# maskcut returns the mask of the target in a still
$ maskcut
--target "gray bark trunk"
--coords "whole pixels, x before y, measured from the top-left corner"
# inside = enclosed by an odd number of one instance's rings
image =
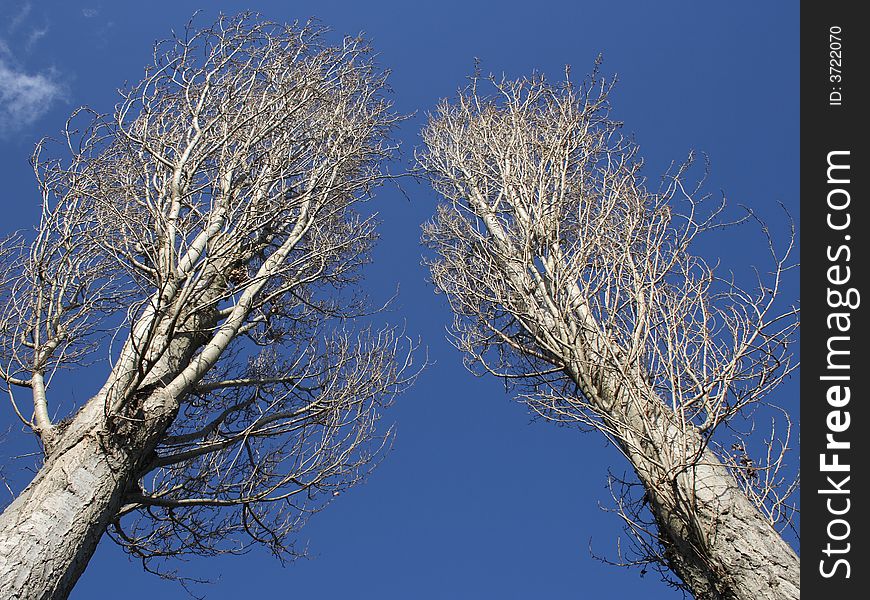
[[[163,387],[188,365],[193,354],[209,337],[218,317],[210,301],[220,297],[225,287],[223,280],[216,278],[200,293],[198,311],[179,321],[172,338],[159,337],[151,341],[153,348],[163,348],[159,361],[151,367],[149,375],[125,401],[122,414],[107,419],[107,404],[114,388],[122,388],[130,383],[128,378],[119,384],[113,374],[100,392],[77,413],[66,430],[46,439],[46,461],[31,483],[0,516],[0,600],[58,600],[66,598],[85,569],[107,527],[117,516],[124,502],[125,492],[153,458],[154,450],[177,415],[180,400]],[[134,366],[140,354],[131,350],[130,361]],[[125,370],[116,365],[116,371],[135,373],[135,369]],[[214,273],[220,273],[220,265],[216,265]]]
[[[585,360],[568,360],[566,371],[593,406],[632,465],[645,490],[658,527],[659,540],[665,551],[665,564],[679,576],[697,600],[797,600],[800,596],[800,567],[797,555],[742,490],[728,469],[706,445],[699,430],[690,423],[682,421],[658,396],[643,378],[638,377],[626,387],[624,378],[603,367],[584,368]],[[598,356],[619,355],[618,349],[605,353],[596,340],[588,344]],[[576,355],[582,357],[584,352],[577,350]]]
[[[658,524],[660,537],[668,564],[690,589],[697,600],[795,600],[799,598],[799,560],[796,554],[743,492],[730,472],[714,453],[703,447],[700,435],[694,428],[677,427],[675,416],[656,400],[650,400],[642,412],[629,408],[621,417],[628,443],[623,448],[645,488]],[[687,466],[681,466],[678,457],[699,456]]]
[[[96,396],[80,411],[68,428],[52,445],[44,465],[31,483],[0,516],[0,599],[57,600],[66,598],[85,569],[106,528],[118,513],[124,500],[124,493],[174,416],[177,404],[158,391],[141,404],[141,421],[135,429],[119,430],[105,424],[102,397]]]

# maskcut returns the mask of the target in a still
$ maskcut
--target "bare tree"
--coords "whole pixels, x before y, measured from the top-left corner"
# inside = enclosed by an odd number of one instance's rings
[[[366,474],[390,433],[376,424],[382,408],[412,380],[411,347],[396,330],[352,325],[367,314],[367,303],[353,285],[376,237],[373,220],[360,217],[353,207],[385,179],[380,166],[393,150],[388,134],[397,119],[385,94],[385,73],[378,69],[364,40],[349,37],[336,47],[324,43],[322,28],[312,24],[279,25],[245,14],[196,29],[155,46],[154,61],[140,82],[123,90],[112,116],[75,112],[60,144],[39,143],[32,160],[42,197],[42,216],[33,240],[16,237],[4,241],[0,314],[0,372],[16,414],[42,441],[45,461],[33,480],[0,517],[0,595],[4,598],[65,598],[105,532],[146,563],[183,553],[208,554],[243,551],[251,542],[263,543],[281,556],[294,553],[292,535],[306,516]],[[59,403],[49,386],[62,370],[93,364],[95,349],[105,353],[108,373],[101,388],[66,420],[52,419]]]
[[[633,562],[655,562],[672,571],[697,598],[745,600],[799,598],[799,559],[777,530],[782,518],[790,518],[781,466],[787,438],[770,440],[769,465],[732,452],[724,463],[715,453],[715,433],[759,404],[794,368],[788,346],[797,326],[797,310],[779,311],[776,300],[793,243],[778,253],[769,237],[773,271],[744,287],[689,251],[697,236],[721,224],[722,203],[705,203],[696,189],[686,188],[686,164],[671,172],[658,194],[646,189],[635,144],[621,136],[609,114],[608,95],[613,85],[594,75],[580,87],[565,82],[554,86],[537,76],[514,81],[474,78],[457,99],[440,105],[423,132],[426,148],[418,158],[443,200],[423,236],[437,256],[429,263],[436,289],[445,293],[455,314],[455,343],[473,370],[502,377],[519,387],[521,399],[543,418],[600,430],[629,460],[638,480],[613,483],[617,506],[642,553]]]

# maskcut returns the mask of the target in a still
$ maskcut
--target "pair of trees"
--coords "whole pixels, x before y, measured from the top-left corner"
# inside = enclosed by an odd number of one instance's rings
[[[42,198],[42,217],[34,239],[8,238],[3,245],[0,376],[9,388],[13,409],[43,442],[45,462],[31,483],[0,516],[0,590],[5,598],[64,598],[80,576],[104,531],[143,559],[241,549],[239,538],[292,554],[292,535],[306,515],[365,474],[389,433],[377,427],[380,410],[414,380],[413,347],[392,329],[373,331],[364,325],[368,309],[353,288],[375,238],[374,224],[353,210],[386,178],[380,167],[393,150],[388,134],[399,119],[384,96],[385,79],[361,38],[326,46],[317,27],[276,25],[242,14],[159,45],[142,81],[124,91],[111,117],[78,111],[69,122],[58,153],[48,141],[38,145],[32,159]],[[640,509],[653,515],[653,537],[640,536],[650,555],[675,573],[698,598],[797,598],[797,557],[774,529],[783,504],[773,493],[776,468],[747,472],[719,460],[709,446],[715,429],[764,397],[791,369],[787,347],[796,320],[771,313],[786,258],[776,257],[773,278],[755,291],[740,289],[688,252],[693,238],[714,225],[717,210],[705,217],[677,171],[662,194],[644,188],[633,145],[620,137],[607,112],[608,85],[593,78],[586,87],[552,86],[540,78],[493,84],[494,95],[481,94],[478,79],[452,103],[443,103],[426,128],[419,163],[445,201],[425,229],[435,286],[446,294],[456,315],[456,342],[472,364],[517,382],[528,405],[548,419],[591,425],[606,434],[629,460],[645,492]],[[97,349],[107,353],[105,384],[75,414],[55,423],[49,385],[57,370],[82,364]],[[638,529],[642,518],[626,508],[625,517]]]

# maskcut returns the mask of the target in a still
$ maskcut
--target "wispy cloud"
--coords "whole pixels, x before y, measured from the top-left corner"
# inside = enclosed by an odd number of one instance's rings
[[[47,112],[52,104],[63,96],[63,87],[54,73],[27,73],[14,67],[3,55],[2,48],[0,48],[0,136],[19,130],[30,125]]]
[[[0,11],[0,19],[5,20],[6,26],[0,33],[0,138],[28,127],[48,111],[55,102],[63,98],[65,90],[59,71],[49,68],[36,68],[28,63],[32,62],[36,48],[49,32],[50,28],[47,18],[30,0],[5,3]]]
[[[94,8],[83,8],[82,13],[85,18],[92,18],[98,15],[99,14],[99,10]]]
[[[18,12],[9,19],[7,27],[7,31],[12,32],[16,30],[27,18],[30,14],[32,10],[32,6],[31,2],[27,1],[22,4],[22,5]]]
[[[30,32],[25,43],[25,51],[29,53],[33,50],[34,46],[44,37],[46,36],[49,30],[49,26],[45,26],[45,27],[34,29]]]

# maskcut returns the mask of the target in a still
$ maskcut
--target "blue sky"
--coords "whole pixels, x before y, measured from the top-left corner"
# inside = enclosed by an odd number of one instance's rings
[[[59,132],[68,113],[81,104],[108,111],[115,101],[114,89],[141,75],[154,41],[183,26],[195,10],[206,7],[201,21],[210,22],[219,10],[228,13],[254,8],[270,19],[288,21],[316,16],[337,34],[367,33],[388,69],[398,111],[416,114],[396,132],[406,158],[411,156],[426,112],[441,98],[454,94],[479,57],[483,70],[515,77],[537,69],[558,78],[569,63],[578,76],[590,69],[598,52],[604,55],[603,72],[619,75],[613,113],[638,140],[651,177],[694,149],[709,155],[711,171],[706,190],[757,210],[783,232],[781,202],[798,218],[799,135],[798,2],[773,2],[486,2],[214,1],[91,2],[1,0],[0,5],[0,142],[2,233],[33,226],[38,197],[27,159],[38,137]],[[191,560],[179,566],[184,574],[216,581],[196,590],[214,600],[241,594],[394,599],[535,598],[680,598],[654,576],[601,564],[589,552],[613,556],[619,520],[599,508],[607,502],[607,468],[621,474],[627,467],[601,437],[533,421],[525,408],[510,399],[499,381],[471,377],[444,336],[450,317],[444,298],[434,294],[421,264],[420,224],[431,216],[437,199],[426,186],[406,181],[403,194],[392,188],[382,188],[373,206],[380,214],[382,239],[365,284],[374,298],[386,298],[399,286],[401,293],[392,318],[426,343],[432,365],[385,417],[399,427],[393,451],[365,484],[343,495],[311,521],[298,538],[313,557],[285,566],[259,550],[242,557]],[[101,545],[72,597],[81,600],[117,593],[127,600],[187,597],[180,587],[146,574],[109,542]],[[20,490],[33,459],[11,458],[33,449],[5,409],[0,415],[0,431],[8,431],[0,448],[6,477]],[[759,249],[749,230],[705,248],[738,268],[754,263]],[[775,400],[797,415],[798,387],[789,383]],[[95,381],[54,393],[82,399]],[[797,301],[797,277],[784,291],[789,300]]]

